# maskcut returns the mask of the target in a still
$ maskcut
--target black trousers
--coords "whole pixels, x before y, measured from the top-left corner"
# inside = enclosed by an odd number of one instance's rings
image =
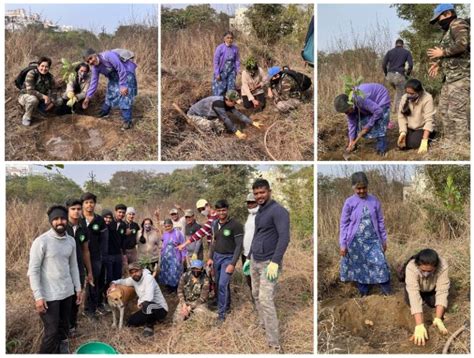
[[[85,305],[85,309],[87,312],[94,313],[98,307],[98,306],[102,304],[104,300],[105,282],[106,267],[104,262],[97,260],[91,262],[92,267],[94,283],[94,287],[88,284],[88,290]]]
[[[249,275],[250,276],[245,276],[248,287],[249,285],[250,290],[252,289],[251,276]],[[247,257],[243,254],[241,255],[242,265],[244,265],[244,264],[247,259]]]
[[[433,308],[435,307],[436,299],[436,291],[434,288],[434,290],[427,292],[421,292],[420,290],[420,295],[422,299],[423,302],[430,307]],[[409,305],[410,305],[408,293],[405,286],[404,290],[405,292],[405,302]]]
[[[422,139],[423,139],[424,130],[422,129],[415,130],[408,128],[407,134],[406,137],[406,148],[404,149],[417,149],[420,147]],[[434,137],[436,132],[431,132],[429,138],[431,141]]]
[[[163,321],[167,315],[168,312],[162,308],[158,308],[156,303],[147,301],[142,303],[142,308],[138,311],[129,317],[127,324],[129,326],[140,326],[153,327],[156,322]]]
[[[68,335],[70,317],[72,304],[75,304],[75,294],[62,300],[50,301],[47,302],[48,308],[44,314],[40,314],[40,316],[44,326],[44,333],[39,353],[42,354],[55,353],[59,353],[59,345],[60,341],[67,339]]]
[[[248,109],[255,108],[256,110],[260,110],[260,111],[264,109],[266,105],[266,101],[265,94],[264,93],[256,95],[253,97],[260,102],[260,104],[256,109],[254,106],[251,100],[250,102],[247,96],[242,96],[243,103],[244,107]]]
[[[69,328],[76,328],[77,324],[77,317],[79,309],[79,305],[77,305],[76,306],[75,301],[74,299],[71,305],[71,313],[69,321]],[[86,276],[82,275],[80,277],[81,287],[84,287],[85,277]]]

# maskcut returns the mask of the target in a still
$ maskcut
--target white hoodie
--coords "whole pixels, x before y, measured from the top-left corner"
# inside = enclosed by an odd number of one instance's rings
[[[251,210],[255,212],[254,213],[250,212],[244,227],[243,251],[243,255],[247,257],[249,253],[254,235],[255,229],[255,220],[259,207],[255,207],[256,210]]]
[[[112,283],[122,285],[129,286],[133,286],[138,297],[138,305],[146,301],[156,303],[159,307],[164,309],[168,312],[168,306],[164,297],[160,289],[158,284],[148,269],[143,269],[142,278],[137,282],[130,277],[113,281]]]

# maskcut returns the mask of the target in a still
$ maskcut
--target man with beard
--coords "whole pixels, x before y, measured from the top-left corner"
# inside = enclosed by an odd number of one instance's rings
[[[39,353],[58,353],[65,354],[69,353],[68,332],[72,304],[80,305],[82,297],[78,266],[77,267],[76,244],[74,239],[66,233],[68,214],[67,208],[57,205],[49,208],[47,213],[51,229],[36,238],[31,245],[28,275],[35,302],[36,310],[43,322],[44,333]]]
[[[86,281],[91,285],[94,285],[88,240],[84,228],[80,225],[79,221],[82,211],[82,205],[80,199],[70,199],[66,201],[66,207],[68,211],[68,215],[67,234],[75,239],[76,245],[76,250],[78,267],[81,285],[83,288]],[[78,305],[73,304],[71,310],[71,315],[69,325],[69,336],[74,337],[76,336]],[[86,269],[87,271],[87,278],[86,275]]]
[[[168,306],[157,283],[148,269],[144,269],[137,263],[133,263],[128,266],[130,277],[114,281],[112,283],[109,290],[112,290],[117,285],[133,286],[138,297],[138,302],[137,306],[139,310],[129,317],[127,326],[145,326],[143,334],[146,338],[154,335],[154,324],[164,320],[168,312]]]
[[[252,280],[252,293],[258,313],[260,324],[265,330],[268,345],[279,353],[283,353],[279,340],[279,324],[274,301],[278,277],[281,270],[282,260],[288,246],[290,238],[290,223],[288,211],[271,198],[271,190],[268,181],[264,179],[257,179],[252,186],[254,196],[259,208],[255,221],[255,232],[249,254],[250,260],[247,260],[243,268],[244,273],[249,270],[248,265],[250,265],[250,272]]]
[[[95,213],[95,209],[97,197],[90,192],[86,192],[81,197],[83,215],[80,220],[81,226],[85,228],[86,235],[89,243],[89,248],[91,260],[94,285],[88,285],[88,293],[86,298],[84,314],[91,319],[97,319],[96,313],[97,309],[101,314],[105,313],[104,300],[103,296],[105,287],[105,262],[108,251],[108,233],[106,225],[102,217]]]
[[[443,127],[443,137],[453,143],[459,143],[465,147],[469,148],[470,131],[470,41],[469,37],[470,31],[470,25],[466,20],[457,18],[456,12],[453,4],[440,4],[435,7],[430,24],[438,24],[445,33],[438,46],[427,50],[427,55],[433,62],[429,70],[430,77],[436,77],[441,69],[443,85],[441,91],[437,113]]]

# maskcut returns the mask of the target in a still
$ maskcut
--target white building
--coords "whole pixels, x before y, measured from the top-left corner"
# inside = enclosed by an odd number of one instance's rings
[[[27,13],[25,9],[16,9],[14,10],[6,10],[5,15],[5,29],[9,31],[18,31],[23,29],[30,25],[42,25],[46,29],[50,29],[54,31],[61,32],[67,32],[73,30],[73,26],[63,25],[58,25],[54,23],[50,20],[42,20],[40,14],[36,13]]]
[[[20,164],[16,164],[14,165],[10,165],[6,166],[6,172],[7,176],[15,176],[24,177],[33,174],[33,167],[34,166],[25,164],[25,165]]]

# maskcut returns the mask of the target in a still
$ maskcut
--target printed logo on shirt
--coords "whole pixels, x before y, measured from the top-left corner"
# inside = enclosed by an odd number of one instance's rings
[[[132,229],[132,233],[135,234],[136,234],[136,230],[134,229]]]
[[[230,236],[231,234],[231,230],[227,229],[224,229],[223,231],[223,235],[226,236]]]
[[[120,231],[120,234],[124,234],[124,230],[122,228]]]
[[[85,235],[80,235],[79,238],[79,239],[82,243],[85,239]]]
[[[99,230],[99,225],[98,224],[94,224],[92,227],[93,230],[95,231]]]

